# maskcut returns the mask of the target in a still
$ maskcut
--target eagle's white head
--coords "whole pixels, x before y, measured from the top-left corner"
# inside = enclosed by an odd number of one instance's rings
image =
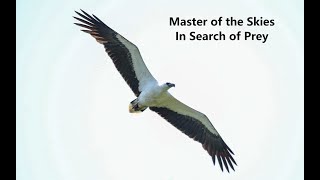
[[[175,87],[175,84],[167,82],[166,84],[165,82],[162,86],[163,90],[165,90],[166,91],[172,87]]]

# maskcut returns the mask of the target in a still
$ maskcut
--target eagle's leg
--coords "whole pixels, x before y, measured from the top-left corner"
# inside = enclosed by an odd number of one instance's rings
[[[134,99],[136,100],[131,101],[129,105],[129,112],[132,113],[136,113],[143,112],[147,107],[144,106],[140,107],[138,101],[138,99]]]

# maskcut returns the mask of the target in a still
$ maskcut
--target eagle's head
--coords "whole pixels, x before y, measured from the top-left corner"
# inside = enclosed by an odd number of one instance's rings
[[[172,87],[175,87],[175,84],[167,82],[168,83],[165,83],[167,87],[168,85],[168,89]]]

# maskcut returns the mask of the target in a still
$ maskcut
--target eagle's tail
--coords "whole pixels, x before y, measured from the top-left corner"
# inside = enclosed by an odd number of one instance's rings
[[[142,112],[149,107],[142,106],[144,107],[139,107],[138,100],[139,99],[134,99],[136,100],[131,101],[129,105],[129,112],[132,113],[138,113]]]

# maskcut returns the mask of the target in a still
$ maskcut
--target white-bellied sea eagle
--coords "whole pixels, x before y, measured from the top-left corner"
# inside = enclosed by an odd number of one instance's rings
[[[129,107],[129,113],[141,112],[148,108],[158,114],[189,137],[201,143],[203,147],[209,154],[212,158],[214,165],[215,163],[215,158],[217,158],[222,172],[224,167],[229,173],[229,166],[234,170],[233,164],[237,165],[232,156],[233,152],[224,141],[209,120],[206,115],[184,104],[171,95],[167,90],[176,86],[172,83],[166,83],[159,85],[157,81],[149,71],[144,62],[136,45],[132,43],[102,22],[101,20],[94,15],[90,15],[81,9],[82,13],[75,11],[80,17],[73,17],[82,23],[75,23],[75,24],[87,29],[81,31],[88,33],[95,38],[97,42],[101,43],[112,60],[115,66],[134,93],[137,98],[130,102]]]

